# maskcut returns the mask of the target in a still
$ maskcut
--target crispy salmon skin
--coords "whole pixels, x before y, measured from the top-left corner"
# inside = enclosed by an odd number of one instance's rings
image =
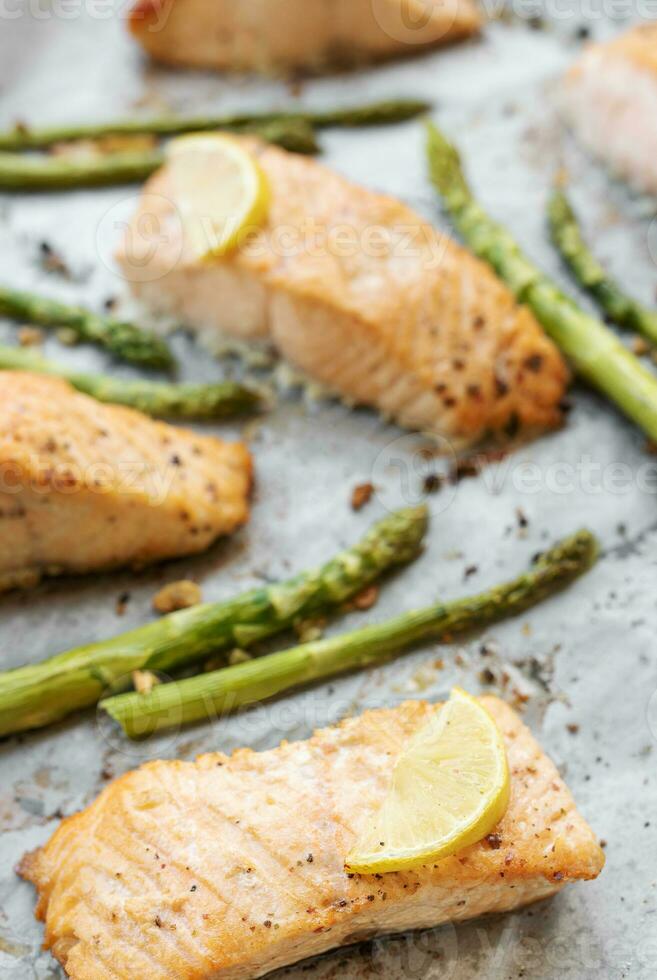
[[[131,11],[129,23],[131,32],[152,58],[173,65],[220,70],[255,71],[267,73],[304,69],[315,71],[407,54],[472,35],[481,28],[482,19],[476,3],[471,0],[249,0],[248,4],[227,0],[137,0]]]
[[[195,762],[153,762],[112,782],[88,809],[64,821],[44,848],[25,857],[19,870],[38,890],[37,916],[46,922],[45,941],[73,980],[245,980],[367,936],[427,927],[489,913],[507,911],[556,893],[567,881],[596,878],[604,864],[603,854],[557,771],[512,709],[496,698],[483,698],[506,741],[512,783],[509,809],[493,835],[458,854],[417,871],[373,876],[346,875],[343,862],[360,829],[383,800],[394,764],[407,741],[437,707],[413,701],[391,710],[372,711],[315,734],[311,739],[261,753],[248,750],[202,756]]]
[[[395,198],[361,188],[313,160],[245,139],[241,143],[255,153],[270,187],[271,198],[267,225],[251,233],[234,254],[211,261],[193,261],[178,216],[171,176],[166,166],[149,181],[117,257],[136,294],[155,311],[172,314],[207,337],[226,334],[247,341],[271,341],[293,366],[351,402],[373,406],[405,426],[434,432],[459,445],[473,444],[494,433],[539,430],[559,425],[568,373],[561,356],[528,309],[517,304],[509,290],[483,264]]]
[[[231,444],[152,420],[132,409],[102,404],[76,391],[60,379],[18,372],[2,372],[0,379],[0,472],[3,477],[0,493],[0,590],[34,584],[44,574],[87,572],[124,565],[141,565],[166,558],[197,553],[208,547],[218,536],[232,532],[248,519],[252,476],[250,455],[242,443]]]
[[[652,194],[657,194],[657,24],[647,24],[634,28],[608,43],[589,45],[566,77],[562,101],[564,114],[586,147],[605,162],[613,172],[639,189]]]

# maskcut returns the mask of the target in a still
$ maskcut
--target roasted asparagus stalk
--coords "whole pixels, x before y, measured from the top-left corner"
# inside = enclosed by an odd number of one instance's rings
[[[183,133],[221,129],[261,132],[266,139],[266,132],[275,137],[277,125],[280,139],[269,139],[275,143],[293,133],[297,124],[301,133],[329,127],[360,127],[398,123],[411,119],[427,111],[430,107],[425,101],[411,99],[398,99],[357,106],[316,111],[302,110],[275,111],[264,113],[235,113],[187,117],[171,115],[152,119],[117,120],[99,124],[68,124],[45,128],[31,128],[23,124],[0,134],[0,150],[13,152],[34,149],[43,149],[56,144],[80,140],[95,140],[117,136],[140,136],[144,135],[169,136]]]
[[[29,191],[49,191],[142,182],[164,163],[164,153],[158,149],[75,155],[48,156],[44,155],[32,156],[0,152],[0,190]]]
[[[602,265],[595,257],[585,242],[574,211],[565,193],[555,189],[550,199],[548,209],[549,225],[553,242],[578,283],[592,295],[609,318],[618,325],[640,333],[653,344],[657,344],[657,311],[651,310],[626,295],[620,287],[607,273]]]
[[[64,327],[72,331],[79,340],[96,344],[106,349],[117,358],[140,366],[158,368],[170,368],[174,363],[172,355],[166,343],[154,333],[131,323],[124,322],[107,316],[96,314],[82,307],[72,306],[31,293],[0,287],[0,316],[5,316],[24,323],[28,322],[46,328],[58,329]]]
[[[466,181],[458,152],[434,124],[429,123],[427,149],[431,178],[462,236],[475,254],[490,264],[512,290],[519,301],[527,304],[545,329],[569,360],[579,375],[606,395],[653,440],[657,440],[657,380],[600,320],[588,315],[547,276],[527,258],[507,230],[492,220],[476,201]]]
[[[222,419],[254,411],[262,404],[261,396],[250,387],[231,381],[203,384],[157,382],[148,380],[127,381],[110,376],[87,374],[46,360],[32,350],[0,345],[0,370],[15,370],[46,374],[62,378],[78,390],[100,401],[124,405],[155,417],[183,419]]]
[[[163,148],[153,148],[94,153],[28,156],[23,154],[0,152],[0,189],[25,191],[60,190],[143,182],[164,163],[165,155]],[[271,121],[260,126],[244,126],[240,132],[249,132],[293,152],[313,155],[320,151],[313,129],[299,119],[288,122]]]
[[[134,670],[160,671],[169,674],[236,647],[243,649],[309,618],[332,612],[389,570],[418,556],[428,523],[427,508],[419,507],[394,512],[373,526],[359,543],[339,554],[321,568],[301,574],[287,582],[261,587],[228,601],[196,606],[163,617],[158,621],[106,641],[77,648],[33,666],[26,666],[0,674],[0,736],[49,724],[98,701],[101,697],[129,688]]]
[[[297,686],[384,661],[417,643],[482,628],[500,619],[517,615],[567,585],[587,570],[596,559],[597,547],[594,537],[587,531],[580,532],[560,542],[538,559],[533,568],[515,579],[481,594],[447,603],[441,602],[397,617],[386,622],[180,681],[156,686],[148,694],[128,693],[103,700],[99,706],[116,719],[131,738],[143,737],[163,729],[215,718],[245,706],[265,700]]]

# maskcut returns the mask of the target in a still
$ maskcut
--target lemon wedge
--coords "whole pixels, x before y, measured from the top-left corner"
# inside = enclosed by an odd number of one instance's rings
[[[194,259],[205,259],[226,255],[237,247],[248,229],[261,227],[266,220],[269,208],[270,192],[268,181],[254,155],[235,138],[220,133],[206,133],[181,137],[171,142],[167,150],[167,162],[174,198],[180,214],[188,254]]]
[[[414,735],[394,767],[390,789],[380,809],[372,818],[344,863],[347,871],[364,874],[398,871],[416,868],[452,854],[482,839],[497,825],[507,809],[510,792],[510,780],[505,748],[501,734],[492,717],[478,701],[460,688],[454,688],[448,702]]]

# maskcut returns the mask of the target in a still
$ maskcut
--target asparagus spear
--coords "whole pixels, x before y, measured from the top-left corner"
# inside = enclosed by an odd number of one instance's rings
[[[161,148],[154,148],[73,156],[28,156],[4,152],[0,152],[0,189],[33,191],[71,189],[142,182],[165,163],[165,154]],[[319,149],[314,130],[301,120],[280,121],[272,120],[259,126],[250,125],[242,127],[241,132],[248,132],[297,153],[316,154]]]
[[[22,191],[59,190],[142,182],[163,164],[164,156],[160,149],[118,152],[80,157],[54,156],[40,156],[32,157],[9,153],[0,153],[0,189]]]
[[[548,211],[549,224],[553,241],[578,283],[590,292],[610,319],[619,325],[642,334],[653,344],[657,344],[657,313],[628,297],[610,277],[586,245],[574,211],[564,192],[555,190],[549,202]]]
[[[428,124],[428,155],[431,178],[461,234],[476,255],[488,262],[513,291],[519,302],[526,303],[581,376],[605,394],[653,440],[657,440],[657,380],[602,322],[586,313],[525,256],[512,236],[500,225],[494,222],[477,203],[465,179],[457,150],[433,124]]]
[[[411,560],[418,554],[429,521],[425,507],[397,511],[373,526],[357,545],[339,554],[321,568],[301,574],[291,580],[253,590],[228,601],[201,605],[180,611],[138,629],[109,640],[80,647],[33,666],[26,666],[0,674],[0,736],[49,724],[77,710],[96,703],[102,696],[129,688],[134,670],[173,672],[202,661],[206,656],[235,648],[247,648],[306,619],[332,611],[390,569]]]
[[[278,111],[267,113],[244,113],[190,117],[167,116],[153,119],[118,120],[101,124],[63,125],[54,127],[33,129],[24,125],[18,125],[12,130],[0,134],[0,150],[15,151],[44,148],[62,142],[105,138],[111,136],[129,136],[149,134],[167,136],[188,132],[227,129],[240,131],[265,127],[272,123],[299,123],[311,129],[334,127],[359,127],[397,123],[413,118],[429,109],[427,102],[410,99],[399,99],[359,106],[313,112],[300,110]]]
[[[80,340],[97,344],[111,352],[115,357],[137,365],[158,368],[169,368],[175,363],[168,347],[157,335],[138,326],[94,313],[81,307],[71,306],[27,292],[0,287],[0,315],[24,322],[29,322],[47,328],[65,327],[73,331]]]
[[[66,380],[74,387],[100,401],[129,406],[151,416],[184,419],[216,419],[232,417],[258,408],[261,403],[260,397],[254,390],[235,382],[225,381],[211,384],[161,383],[147,380],[127,381],[109,376],[95,375],[80,372],[46,360],[33,351],[0,345],[0,370],[17,370],[52,375]]]
[[[178,682],[158,685],[145,695],[132,692],[101,701],[100,707],[119,723],[130,737],[143,737],[159,730],[213,718],[266,699],[295,687],[388,659],[408,647],[424,641],[480,628],[502,618],[516,615],[568,584],[588,569],[596,558],[597,546],[594,537],[587,530],[559,543],[540,558],[532,569],[514,580],[475,596],[446,603],[439,603],[402,615],[383,623],[281,652]]]

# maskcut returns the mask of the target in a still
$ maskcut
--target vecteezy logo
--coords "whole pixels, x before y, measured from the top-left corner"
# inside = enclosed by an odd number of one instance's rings
[[[433,514],[444,512],[451,505],[457,491],[455,483],[446,478],[456,461],[456,455],[452,446],[445,438],[433,435],[429,436],[418,433],[404,433],[388,443],[377,455],[372,466],[371,481],[375,488],[376,496],[386,509],[392,512],[400,506],[413,506],[429,502]]]
[[[454,925],[450,923],[436,929],[407,933],[399,936],[384,938],[375,938],[372,943],[370,959],[376,975],[396,980],[449,980],[454,974],[458,964],[458,934]],[[431,921],[432,911],[428,906],[423,916],[423,909],[418,909],[418,921]]]
[[[450,33],[459,15],[459,6],[465,0],[370,0],[374,19],[383,32],[393,40],[406,45],[419,45],[437,42]]]
[[[117,267],[114,257],[118,255],[120,274],[130,282],[145,283],[160,280],[177,266],[182,256],[184,237],[182,221],[178,210],[172,201],[162,195],[151,193],[129,195],[113,205],[103,216],[96,229],[96,250],[106,267],[116,275]]]

